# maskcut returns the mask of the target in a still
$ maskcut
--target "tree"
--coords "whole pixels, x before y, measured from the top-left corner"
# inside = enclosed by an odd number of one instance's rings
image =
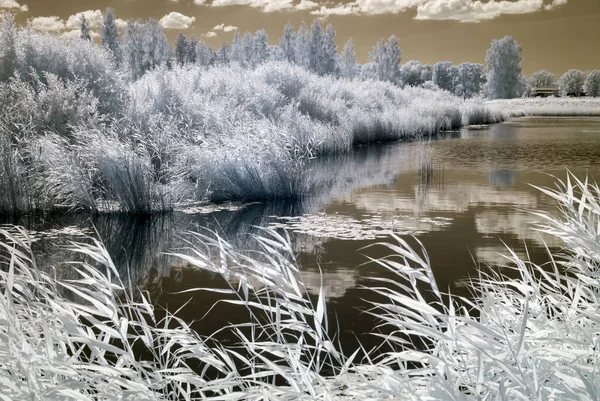
[[[323,55],[324,47],[324,37],[323,33],[322,28],[319,21],[315,18],[311,26],[310,32],[309,51],[309,70],[319,75],[324,75],[324,53]]]
[[[279,45],[283,52],[284,59],[290,63],[295,63],[295,36],[294,27],[289,20],[285,25],[282,37],[280,38]]]
[[[101,45],[111,52],[115,61],[119,66],[122,62],[122,57],[123,59],[122,51],[115,19],[114,11],[107,7],[103,16],[103,24],[100,31],[101,39]]]
[[[10,13],[0,14],[1,21],[0,22],[0,81],[7,81],[14,73],[17,69],[17,34],[14,22],[14,15]]]
[[[221,45],[220,46],[217,50],[215,54],[215,64],[220,65],[228,65],[230,61],[230,46],[226,41],[222,41]]]
[[[80,17],[80,38],[86,40],[91,41],[91,36],[90,31],[89,24],[83,13],[82,13]]]
[[[268,58],[268,37],[267,32],[261,29],[255,33],[253,41],[253,47],[251,55],[252,66],[256,66],[265,62]]]
[[[571,69],[561,76],[558,82],[559,93],[563,96],[579,96],[583,91],[583,87],[586,79],[586,75],[582,70]]]
[[[481,78],[483,71],[483,65],[476,63],[463,63],[458,66],[457,72],[455,93],[464,98],[471,98],[479,94],[482,88],[482,82]]]
[[[145,58],[144,63],[146,71],[165,65],[170,66],[171,60],[171,50],[166,36],[164,30],[157,20],[151,18],[144,26],[144,54]]]
[[[491,47],[487,50],[486,57],[487,73],[486,71],[488,96],[492,99],[509,98],[514,98],[518,96],[520,82],[522,58],[521,56],[522,50],[518,43],[509,36],[499,39],[491,41]]]
[[[187,43],[187,48],[185,57],[186,63],[190,63],[192,64],[196,63],[197,55],[197,49],[198,41],[193,34],[188,38]]]
[[[188,46],[187,41],[185,35],[180,31],[176,39],[175,48],[175,58],[177,63],[182,66],[187,62]]]
[[[125,56],[132,79],[137,80],[146,72],[163,65],[170,66],[171,51],[163,30],[156,20],[151,20],[145,23],[138,20],[134,21],[129,20],[127,24],[124,40]]]
[[[310,44],[308,27],[306,25],[303,21],[299,27],[295,37],[294,46],[294,62],[298,65],[308,69],[310,62]]]
[[[420,61],[411,60],[401,65],[400,70],[400,79],[403,85],[413,86],[414,87],[423,85],[427,80],[431,80],[430,72],[431,66],[427,65],[423,65]]]
[[[322,75],[328,75],[339,76],[339,64],[338,60],[337,47],[335,43],[335,32],[332,25],[328,24],[326,28],[324,39],[323,49],[322,58],[323,56],[322,65]]]
[[[205,42],[199,41],[196,46],[196,64],[203,66],[209,66],[214,64],[216,57],[215,53]]]
[[[432,79],[434,84],[438,86],[441,89],[454,93],[456,88],[458,75],[458,68],[448,61],[439,62],[434,65]]]
[[[398,45],[398,41],[396,35],[391,35],[386,43],[382,38],[377,42],[369,56],[369,61],[373,62],[377,79],[394,83],[400,83],[400,71],[401,51]]]
[[[230,47],[229,54],[230,62],[239,66],[246,67],[248,63],[248,59],[246,51],[243,45],[242,40],[240,36],[239,30],[235,30],[233,38]]]
[[[595,97],[600,96],[600,70],[591,70],[588,74],[584,83],[584,90],[587,96]]]
[[[128,20],[124,38],[124,50],[125,62],[126,62],[130,73],[131,79],[135,81],[141,77],[145,71],[144,70],[144,38],[143,23],[137,19],[136,21]]]
[[[352,39],[353,38],[349,38],[345,44],[342,51],[340,65],[341,73],[342,77],[349,79],[354,79],[357,75],[358,71],[356,63],[356,55],[354,45]]]
[[[541,70],[536,72],[531,75],[531,86],[534,88],[552,88],[556,87],[557,83],[556,84],[555,74],[552,73],[546,70]]]

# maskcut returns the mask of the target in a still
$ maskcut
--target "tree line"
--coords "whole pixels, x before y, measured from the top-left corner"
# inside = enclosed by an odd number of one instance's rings
[[[558,88],[561,95],[577,95],[600,96],[600,70],[587,71],[570,70],[558,79],[550,72],[541,70],[528,77],[521,74],[522,50],[518,43],[511,37],[493,40],[486,54],[486,65],[467,62],[457,65],[445,60],[432,65],[413,60],[401,64],[402,54],[397,36],[393,35],[386,40],[380,39],[369,54],[367,63],[358,64],[352,38],[348,39],[339,53],[335,40],[336,33],[332,25],[328,23],[324,28],[316,18],[310,26],[303,22],[297,29],[288,21],[277,45],[269,45],[268,34],[263,30],[241,34],[237,29],[231,42],[224,41],[215,49],[192,35],[187,37],[181,32],[176,39],[174,49],[170,47],[165,33],[158,21],[151,19],[147,21],[129,20],[121,39],[116,23],[114,11],[108,8],[104,13],[103,23],[100,30],[100,44],[109,51],[116,64],[124,68],[134,82],[147,72],[160,66],[186,65],[215,66],[235,65],[245,68],[254,68],[268,61],[286,62],[300,66],[317,75],[339,77],[347,79],[376,80],[390,82],[399,86],[418,86],[443,89],[463,98],[478,96],[492,98],[512,98],[535,95],[535,88]],[[91,40],[89,24],[82,15],[80,27],[82,39]]]

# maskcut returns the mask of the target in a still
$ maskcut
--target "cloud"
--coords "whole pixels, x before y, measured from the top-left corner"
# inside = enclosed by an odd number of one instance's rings
[[[88,10],[86,11],[79,12],[69,17],[66,22],[66,29],[74,30],[75,29],[79,29],[80,25],[81,15],[85,16],[86,19],[91,30],[92,29],[97,29],[102,25],[103,21],[103,15],[101,10]]]
[[[222,23],[214,27],[213,30],[221,30],[225,32],[231,32],[239,29],[238,28],[238,27],[230,25],[226,25]]]
[[[259,8],[265,12],[269,12],[287,10],[293,9],[294,7],[292,0],[213,0],[210,6],[217,7],[236,5],[246,5],[255,8]],[[193,1],[197,4],[196,1],[197,0]]]
[[[208,38],[214,37],[218,35],[216,34],[218,33],[211,31],[208,32],[203,35]]]
[[[319,4],[310,0],[301,0],[300,3],[295,6],[295,9],[298,10],[307,10],[315,8],[319,6]]]
[[[0,8],[17,9],[24,12],[28,11],[28,7],[26,4],[20,5],[17,1],[13,0],[0,0]]]
[[[206,0],[194,0],[194,4],[199,5],[206,5]]]
[[[348,15],[352,14],[361,15],[395,14],[416,8],[417,14],[415,19],[424,20],[456,20],[462,22],[477,22],[492,19],[504,14],[522,14],[540,11],[544,9],[548,10],[566,4],[568,0],[554,0],[549,4],[543,5],[549,0],[491,0],[487,1],[479,0],[355,0],[349,3],[340,3],[334,6],[322,6],[317,10],[311,11],[312,14],[325,16],[332,15]]]
[[[462,22],[477,22],[483,20],[493,19],[503,14],[522,14],[535,12],[541,10],[543,6],[543,0],[529,0],[507,1],[507,0],[483,2],[479,0],[474,1],[470,0],[430,0],[418,6],[416,19],[425,20],[456,20]]]
[[[30,20],[30,24],[33,29],[44,32],[54,32],[61,31],[65,29],[65,25],[64,21],[60,18],[56,16],[50,16],[48,17],[37,17]]]
[[[73,39],[80,38],[81,36],[81,32],[79,28],[77,29],[68,30],[62,33],[61,36],[67,39]],[[97,32],[90,31],[90,35],[92,38],[96,38],[100,37],[100,34],[96,33]]]
[[[189,28],[191,24],[195,21],[196,17],[189,17],[180,13],[176,12],[171,12],[163,17],[159,22],[164,28],[169,29],[185,29]]]

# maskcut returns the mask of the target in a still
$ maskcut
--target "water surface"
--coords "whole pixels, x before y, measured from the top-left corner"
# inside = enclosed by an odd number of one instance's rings
[[[344,339],[356,336],[367,344],[376,344],[364,336],[373,331],[374,321],[364,312],[369,294],[361,287],[369,284],[369,277],[387,276],[386,272],[366,258],[387,256],[391,251],[375,243],[391,240],[391,232],[406,238],[416,237],[426,247],[440,289],[463,295],[470,293],[463,283],[479,269],[505,266],[506,245],[540,263],[547,260],[544,241],[553,249],[561,246],[555,239],[541,237],[530,226],[536,219],[529,211],[540,210],[556,213],[554,203],[532,186],[553,187],[557,177],[564,180],[567,169],[579,176],[600,177],[600,118],[526,118],[487,127],[466,128],[432,141],[373,146],[357,149],[353,154],[314,160],[310,166],[311,179],[318,183],[316,194],[301,202],[188,208],[167,216],[152,218],[128,218],[72,216],[67,218],[42,220],[24,218],[15,222],[33,229],[34,248],[41,266],[55,265],[66,278],[71,268],[60,264],[74,256],[64,249],[70,240],[84,240],[83,235],[100,235],[119,268],[141,287],[148,289],[156,305],[174,310],[189,302],[180,312],[180,316],[189,321],[201,332],[207,334],[230,322],[246,321],[244,310],[221,307],[210,311],[218,296],[210,293],[176,294],[180,290],[197,287],[224,286],[222,279],[195,269],[165,252],[186,247],[187,232],[208,229],[218,232],[241,250],[253,249],[257,245],[251,234],[258,232],[256,226],[285,228],[289,231],[302,268],[302,274],[311,291],[316,293],[322,279],[332,318],[337,317]]]

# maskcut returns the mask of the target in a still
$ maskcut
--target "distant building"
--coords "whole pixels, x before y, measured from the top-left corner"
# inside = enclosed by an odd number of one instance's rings
[[[536,97],[547,97],[551,96],[558,97],[559,95],[559,89],[557,88],[534,88],[533,92],[533,96]]]

